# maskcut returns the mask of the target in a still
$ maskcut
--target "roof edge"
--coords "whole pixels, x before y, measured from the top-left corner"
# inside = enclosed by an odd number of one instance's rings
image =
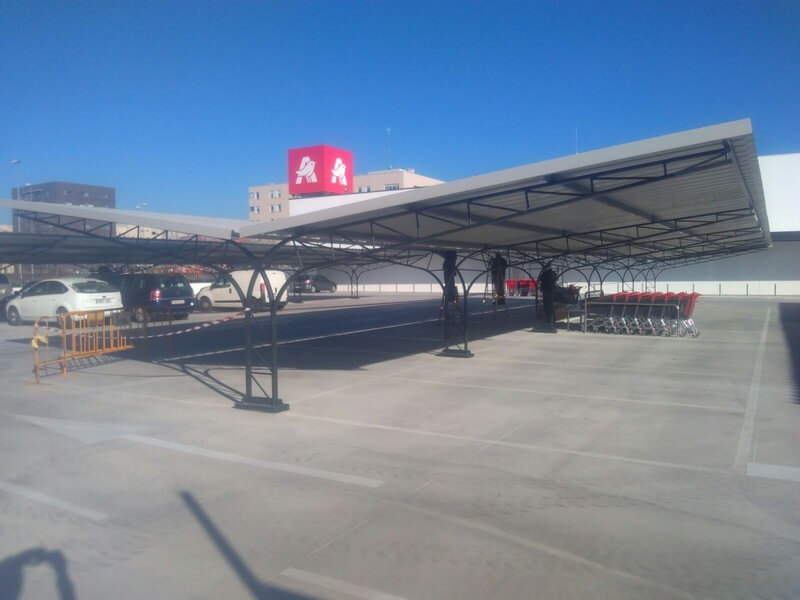
[[[388,198],[376,198],[353,204],[325,209],[272,222],[248,223],[240,232],[243,237],[280,232],[324,221],[347,217],[357,213],[364,213],[394,208],[407,203],[420,202],[435,198],[451,198],[466,193],[478,193],[483,189],[499,185],[511,188],[523,181],[555,173],[581,169],[600,164],[608,164],[651,155],[670,150],[695,146],[754,134],[751,119],[747,118],[601,148],[581,153],[559,157],[416,189],[411,189]]]
[[[204,221],[215,219],[211,217],[200,217],[189,215],[133,211],[102,207],[90,207],[39,202],[0,199],[0,207],[18,210],[103,221],[116,224],[127,224],[224,239],[231,239],[239,236],[239,230],[248,222],[220,219],[218,224]]]

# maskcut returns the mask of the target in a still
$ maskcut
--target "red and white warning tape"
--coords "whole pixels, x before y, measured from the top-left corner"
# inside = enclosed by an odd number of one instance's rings
[[[209,321],[181,330],[143,336],[138,336],[134,337],[129,335],[127,337],[129,341],[167,337],[200,330],[232,320],[245,314],[249,308],[222,318]],[[63,330],[59,327],[43,326],[39,326],[38,330],[51,332],[61,334]]]
[[[132,341],[136,340],[160,338],[172,336],[200,330],[229,321],[240,316],[244,315],[246,311],[241,311],[223,318],[205,322],[195,326],[180,330],[157,334],[136,337],[128,336],[128,339]]]

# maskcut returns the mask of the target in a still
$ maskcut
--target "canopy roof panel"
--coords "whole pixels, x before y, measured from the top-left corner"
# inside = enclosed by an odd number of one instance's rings
[[[616,146],[532,164],[265,223],[26,202],[0,201],[0,205],[18,209],[28,218],[41,219],[44,212],[60,216],[53,224],[64,229],[64,217],[130,224],[217,238],[241,245],[245,238],[264,237],[258,256],[287,256],[290,247],[300,261],[300,251],[319,254],[321,248],[335,249],[337,254],[362,259],[395,250],[434,251],[451,248],[463,252],[507,250],[548,259],[580,253],[592,262],[618,258],[646,260],[668,264],[767,248],[771,241],[751,123],[746,119]]]
[[[252,265],[262,256],[269,252],[271,264],[298,267],[312,267],[329,263],[330,255],[312,249],[298,248],[288,245],[276,249],[274,243],[253,242],[247,243],[231,243],[225,240],[202,240],[195,238],[164,238],[142,239],[119,237],[94,237],[66,234],[5,233],[0,233],[0,263],[11,264],[36,264],[111,265],[130,266],[164,264],[195,265],[210,267],[242,267]],[[353,265],[370,264],[376,261],[366,259],[350,261]]]
[[[746,119],[569,156],[396,194],[391,196],[271,222],[250,224],[240,230],[242,236],[269,234],[291,236],[338,232],[363,238],[369,230],[369,239],[391,239],[391,232],[375,224],[387,226],[403,237],[424,238],[427,243],[439,240],[469,248],[503,246],[521,242],[519,223],[543,230],[527,239],[544,238],[555,230],[566,235],[734,209],[750,209],[763,232],[764,246],[770,244],[766,211],[750,121]],[[449,220],[468,227],[455,227]]]
[[[239,230],[248,224],[248,221],[213,217],[128,210],[100,207],[91,207],[69,204],[60,204],[2,199],[0,206],[17,210],[52,214],[80,219],[88,219],[110,223],[131,225],[224,239],[238,236]]]

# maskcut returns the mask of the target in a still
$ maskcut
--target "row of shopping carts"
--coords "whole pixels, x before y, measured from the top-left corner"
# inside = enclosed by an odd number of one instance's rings
[[[523,296],[534,295],[537,284],[536,280],[532,279],[506,279],[506,296]]]
[[[622,292],[610,295],[588,298],[584,301],[585,328],[590,331],[623,334],[658,335],[683,337],[688,336],[697,337],[699,332],[693,319],[693,314],[697,301],[701,294],[681,292]]]

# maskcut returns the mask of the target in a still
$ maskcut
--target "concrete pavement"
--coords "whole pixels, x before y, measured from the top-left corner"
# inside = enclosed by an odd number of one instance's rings
[[[275,415],[230,409],[242,386],[240,322],[234,321],[150,348],[150,363],[138,352],[33,384],[28,329],[0,324],[0,457],[0,579],[9,598],[65,598],[71,586],[77,598],[687,598],[794,598],[800,596],[800,483],[794,477],[800,468],[800,415],[797,343],[800,327],[796,302],[785,299],[710,299],[696,310],[700,338],[680,339],[572,333],[542,334],[526,331],[531,308],[520,300],[507,315],[472,319],[474,359],[438,358],[442,330],[436,324],[438,300],[396,297],[392,301],[321,299],[304,307],[346,306],[280,315],[281,394],[292,410]]]

